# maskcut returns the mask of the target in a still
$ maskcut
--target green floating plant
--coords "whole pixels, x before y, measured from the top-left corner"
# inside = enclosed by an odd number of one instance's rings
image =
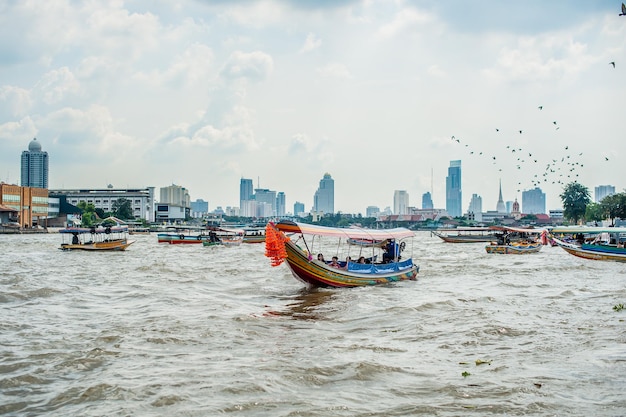
[[[624,309],[625,308],[624,304],[620,304],[622,303],[618,304],[614,306],[613,305],[613,310],[618,311],[620,311]]]
[[[471,375],[469,372],[465,371],[461,374],[463,377],[467,377]]]
[[[484,361],[480,359],[477,359],[475,362],[475,363],[478,367],[478,365],[486,364],[490,365],[492,361]]]

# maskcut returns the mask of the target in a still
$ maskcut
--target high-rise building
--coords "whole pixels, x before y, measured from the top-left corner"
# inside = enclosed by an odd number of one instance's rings
[[[594,193],[595,197],[595,202],[600,202],[606,197],[615,194],[615,187],[611,185],[602,185],[595,187]]]
[[[303,203],[296,201],[294,204],[294,215],[297,216],[301,216],[305,211],[305,207]]]
[[[319,187],[315,193],[314,197],[313,210],[317,213],[330,214],[334,214],[334,181],[329,173],[325,173],[322,180],[320,180]]]
[[[468,208],[468,217],[472,217],[475,221],[482,221],[482,197],[477,194],[473,194]]]
[[[254,216],[264,218],[274,216],[277,214],[277,197],[276,192],[268,189],[262,189],[258,188],[253,191],[255,191],[254,198],[256,202],[257,208],[256,207],[257,212]]]
[[[409,200],[409,196],[406,190],[394,190],[394,214],[399,215],[403,215],[408,214]]]
[[[201,218],[208,213],[208,202],[203,200],[204,199],[197,199],[196,201],[192,202],[190,202],[190,216],[194,218]]]
[[[178,206],[186,208],[190,208],[190,198],[188,190],[184,187],[173,184],[170,186],[160,188],[160,198],[159,203],[165,204],[169,204]]]
[[[240,212],[243,217],[253,217],[254,215],[250,208],[252,205],[248,203],[250,201],[254,199],[253,195],[253,183],[252,179],[241,178],[240,183]]]
[[[427,192],[422,195],[422,209],[426,209],[425,210],[434,208],[434,203],[433,205],[432,197],[430,192]]]
[[[284,192],[278,192],[276,195],[276,215],[279,217],[284,217],[286,214],[286,198]]]
[[[500,179],[499,186],[499,196],[496,209],[496,213],[503,214],[508,212],[502,196],[502,188],[501,181]]]
[[[462,198],[461,175],[461,160],[450,161],[450,166],[448,169],[448,175],[446,178],[446,210],[451,217],[460,217],[462,214]]]
[[[33,187],[47,189],[48,187],[48,153],[42,151],[42,147],[35,137],[29,144],[28,151],[23,151],[21,157],[21,186],[26,187]]]
[[[377,206],[368,206],[366,209],[366,217],[370,218],[374,217],[375,219],[380,212],[380,208]]]
[[[545,214],[546,210],[545,195],[540,188],[536,187],[531,190],[527,190],[522,192],[522,212],[525,214]]]

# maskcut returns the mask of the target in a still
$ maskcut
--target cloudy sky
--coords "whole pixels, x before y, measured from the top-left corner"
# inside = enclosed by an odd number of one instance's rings
[[[407,190],[411,205],[421,207],[421,194],[431,190],[436,207],[445,208],[445,180],[450,160],[462,159],[463,210],[474,193],[483,196],[483,210],[495,210],[501,178],[504,200],[521,200],[521,191],[539,186],[547,195],[547,209],[559,208],[562,183],[576,180],[589,188],[609,183],[623,192],[626,175],[626,16],[619,16],[621,2],[564,0],[491,1],[383,0],[284,0],[212,1],[204,0],[31,1],[0,2],[0,181],[20,182],[20,154],[35,136],[50,157],[50,188],[159,187],[175,184],[188,188],[192,199],[209,200],[209,208],[239,205],[239,181],[244,176],[262,187],[286,193],[288,212],[298,200],[310,210],[319,181],[327,171],[335,179],[335,211],[364,214],[367,206],[392,207],[394,190]]]

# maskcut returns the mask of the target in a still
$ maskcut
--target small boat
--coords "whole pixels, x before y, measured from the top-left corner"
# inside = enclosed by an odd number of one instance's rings
[[[609,228],[567,227],[569,228],[556,228],[551,231],[551,239],[559,246],[567,252],[578,257],[593,260],[615,261],[620,262],[626,262],[626,228],[607,227]],[[565,241],[565,236],[573,236],[574,240]],[[554,237],[561,236],[561,238]]]
[[[255,228],[244,228],[243,243],[261,243],[265,242],[265,228],[259,228],[253,227]]]
[[[431,232],[434,235],[440,238],[447,243],[467,243],[486,242],[490,242],[496,239],[494,231],[487,227],[470,227],[466,228],[438,229]]]
[[[268,223],[266,227],[266,256],[271,259],[272,266],[280,266],[285,260],[295,278],[313,287],[353,287],[385,284],[407,280],[416,280],[420,267],[414,264],[411,256],[405,259],[402,254],[406,247],[406,240],[414,237],[414,232],[404,228],[370,230],[358,228],[336,228],[286,221],[275,223]],[[360,263],[349,261],[340,264],[335,268],[322,259],[314,259],[311,254],[321,249],[337,248],[337,243],[324,247],[323,238],[348,245],[348,251],[353,250],[359,254],[366,250],[371,263]],[[350,246],[350,240],[363,239],[386,241],[385,252],[381,258],[377,256],[384,249],[376,245],[366,249],[362,245]],[[375,259],[384,259],[378,264]]]
[[[130,228],[129,229],[129,234],[132,235],[150,235],[150,229],[146,227],[132,227]]]
[[[223,228],[219,228],[215,228],[209,232],[207,239],[203,239],[202,243],[205,246],[239,246],[244,240],[244,229],[235,229]]]
[[[127,240],[128,229],[125,225],[116,227],[99,227],[87,228],[73,227],[59,230],[63,237],[63,242],[59,249],[66,251],[73,250],[98,251],[122,251],[135,242]]]
[[[489,228],[495,233],[496,239],[485,247],[487,253],[494,254],[529,254],[541,251],[543,244],[542,240],[547,241],[547,231],[544,229],[518,228],[502,226],[493,226]]]
[[[201,244],[204,240],[208,239],[208,235],[202,234],[185,234],[181,232],[173,232],[168,233],[158,233],[157,235],[158,243],[181,244]]]

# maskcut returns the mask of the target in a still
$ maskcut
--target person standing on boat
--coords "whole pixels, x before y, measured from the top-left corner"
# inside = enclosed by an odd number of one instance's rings
[[[399,254],[399,248],[397,244],[394,239],[390,239],[387,243],[385,248],[385,252],[383,254],[383,263],[387,263],[396,262],[398,258]]]

